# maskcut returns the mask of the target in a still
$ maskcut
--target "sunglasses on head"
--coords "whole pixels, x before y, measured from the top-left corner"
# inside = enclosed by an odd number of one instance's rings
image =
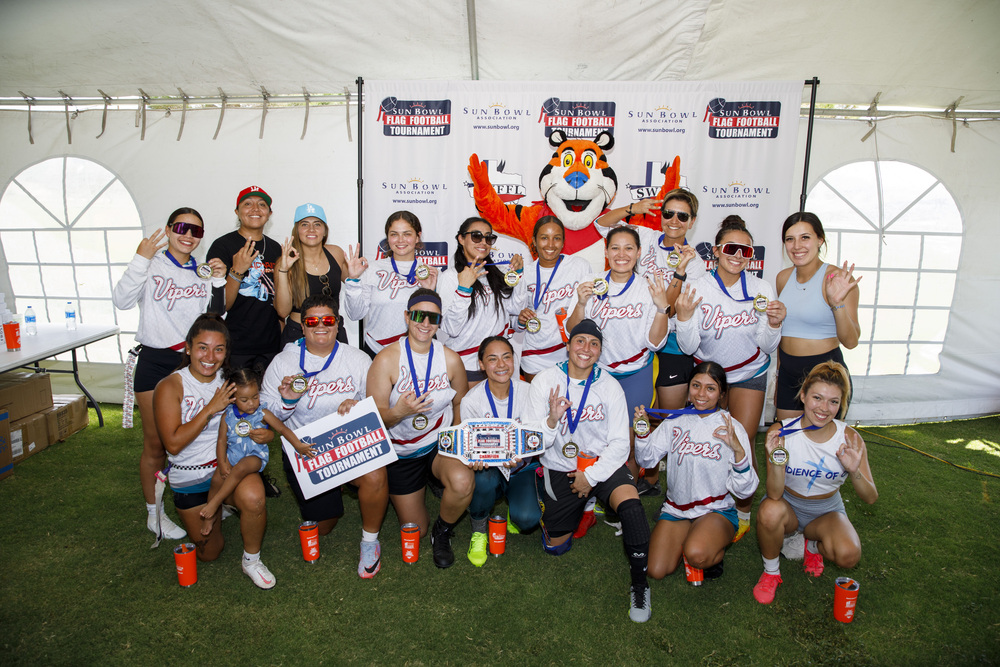
[[[475,243],[480,243],[485,239],[488,245],[493,245],[498,239],[498,235],[494,233],[485,234],[480,231],[465,232],[465,236],[470,236]]]
[[[666,220],[670,220],[676,215],[679,220],[684,223],[688,222],[692,216],[689,213],[667,209],[662,211],[662,219]]]
[[[329,327],[338,323],[337,317],[332,315],[326,315],[322,316],[309,316],[302,318],[302,325],[309,328],[317,327],[322,322],[323,325]]]
[[[441,320],[441,314],[433,312],[418,310],[410,310],[408,315],[409,319],[415,323],[421,323],[426,319],[429,324],[434,325],[438,325]]]
[[[193,238],[203,238],[204,234],[204,228],[201,226],[194,223],[182,222],[175,222],[170,225],[170,229],[175,233],[182,236],[189,232],[190,232]]]
[[[721,248],[721,253],[730,256],[741,256],[747,259],[753,258],[754,250],[752,246],[736,243],[725,243]]]

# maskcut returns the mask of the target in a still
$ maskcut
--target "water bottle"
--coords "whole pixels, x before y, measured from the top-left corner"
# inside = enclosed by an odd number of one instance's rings
[[[77,330],[76,310],[72,301],[67,301],[65,310],[66,326],[67,330]]]
[[[37,335],[37,320],[36,315],[31,306],[28,306],[24,314],[24,329],[27,336]]]

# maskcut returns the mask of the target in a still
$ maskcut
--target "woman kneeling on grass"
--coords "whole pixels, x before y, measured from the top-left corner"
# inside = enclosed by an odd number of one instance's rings
[[[749,460],[750,445],[744,428],[727,411],[717,409],[728,388],[725,370],[717,363],[706,360],[693,369],[688,391],[688,402],[693,406],[668,417],[653,433],[645,437],[636,434],[636,460],[643,467],[655,466],[665,456],[667,467],[667,488],[665,500],[650,540],[648,575],[655,579],[661,579],[676,570],[683,555],[691,568],[703,569],[706,580],[722,576],[722,563],[726,547],[732,543],[738,524],[733,496],[744,498],[753,496],[758,484],[758,478]],[[640,406],[635,409],[635,419],[646,418],[645,410]]]
[[[237,387],[231,383],[224,383],[219,371],[227,364],[230,347],[230,336],[225,324],[218,316],[207,314],[197,318],[187,334],[181,368],[158,383],[153,396],[156,426],[169,458],[168,479],[174,494],[175,507],[189,534],[200,537],[195,541],[198,558],[203,561],[216,560],[223,549],[224,541],[220,528],[219,513],[214,517],[208,535],[201,535],[202,520],[201,511],[207,503],[212,476],[216,465],[216,451],[223,411],[233,402]],[[239,484],[228,500],[239,509],[244,551],[241,568],[259,588],[274,587],[275,578],[260,560],[260,549],[266,526],[266,513],[264,487],[260,475],[247,475]],[[270,439],[272,433],[265,431],[264,443]],[[260,437],[256,431],[250,437]]]
[[[768,431],[765,446],[769,461],[766,483],[767,494],[758,511],[757,535],[765,570],[753,590],[755,599],[762,604],[772,603],[777,588],[782,582],[779,569],[779,552],[790,555],[790,544],[782,549],[784,536],[798,537],[796,531],[804,533],[805,541],[803,556],[805,573],[816,578],[822,574],[824,567],[823,557],[832,559],[840,568],[853,568],[858,562],[862,551],[858,535],[847,517],[839,488],[849,476],[859,498],[870,505],[877,500],[878,494],[869,466],[865,443],[856,431],[834,417],[843,415],[848,404],[850,383],[846,368],[835,362],[825,362],[813,368],[804,381],[799,396],[804,405],[803,416],[775,423]]]

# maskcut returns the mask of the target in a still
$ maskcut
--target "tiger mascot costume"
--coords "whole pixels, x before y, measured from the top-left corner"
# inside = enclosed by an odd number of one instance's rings
[[[606,131],[600,132],[594,140],[568,139],[562,130],[553,130],[548,141],[555,151],[539,176],[539,189],[543,199],[530,205],[504,204],[488,178],[487,165],[480,162],[477,154],[471,155],[468,169],[473,183],[473,194],[479,214],[493,225],[494,231],[517,239],[532,247],[532,233],[536,220],[547,215],[555,215],[566,228],[564,254],[579,254],[598,271],[605,269],[604,242],[593,222],[608,210],[618,188],[616,173],[608,164],[605,153],[614,146],[614,137]],[[679,185],[679,156],[674,161],[663,169],[664,181],[657,199]],[[661,228],[659,210],[645,216],[632,216],[629,222],[657,230]]]

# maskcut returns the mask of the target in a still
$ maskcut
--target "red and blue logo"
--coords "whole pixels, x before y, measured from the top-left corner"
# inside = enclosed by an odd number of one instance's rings
[[[389,96],[382,101],[379,108],[377,120],[383,122],[383,135],[396,137],[411,136],[445,136],[450,134],[451,124],[451,100],[402,100]]]
[[[612,135],[614,134],[616,104],[612,102],[582,101],[581,102],[561,100],[555,96],[542,103],[538,122],[543,124],[545,129],[545,137],[549,137],[554,129],[562,130],[568,139],[595,139],[600,132],[605,131]]]
[[[709,137],[719,139],[775,139],[778,135],[781,106],[779,101],[763,102],[746,101],[728,102],[722,98],[714,98],[708,104],[702,121],[708,123]]]

